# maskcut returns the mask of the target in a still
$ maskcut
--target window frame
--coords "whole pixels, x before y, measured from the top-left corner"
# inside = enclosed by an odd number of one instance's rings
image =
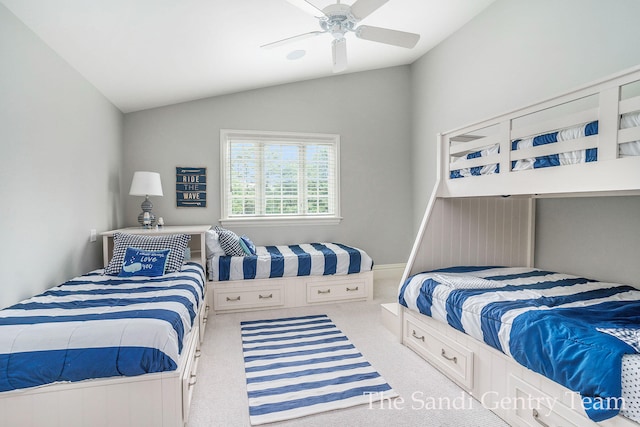
[[[244,130],[220,129],[220,174],[221,184],[220,199],[221,213],[219,221],[222,225],[244,226],[328,225],[338,225],[342,219],[340,212],[340,135],[335,134],[289,132]],[[334,180],[335,184],[333,201],[329,201],[335,208],[333,214],[275,215],[262,214],[239,217],[229,215],[231,199],[227,197],[227,192],[230,186],[229,168],[227,163],[230,140],[244,138],[264,141],[283,142],[329,144],[333,145],[335,161],[334,167],[335,171]]]

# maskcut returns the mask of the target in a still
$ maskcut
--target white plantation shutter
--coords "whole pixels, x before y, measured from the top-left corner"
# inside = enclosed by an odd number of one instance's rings
[[[308,134],[221,130],[222,212],[222,220],[285,219],[289,220],[328,219],[339,219],[339,136],[326,134]]]

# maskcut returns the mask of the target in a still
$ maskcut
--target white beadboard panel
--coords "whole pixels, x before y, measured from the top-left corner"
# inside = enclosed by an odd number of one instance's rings
[[[409,274],[415,273],[431,269],[459,265],[485,265],[528,266],[532,265],[533,223],[534,202],[529,198],[497,197],[499,198],[465,198],[453,199],[437,198],[431,210],[426,213],[427,218],[417,238]]]

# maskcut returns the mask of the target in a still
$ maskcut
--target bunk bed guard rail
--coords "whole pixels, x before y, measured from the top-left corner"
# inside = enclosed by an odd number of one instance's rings
[[[438,197],[458,197],[520,195],[587,195],[591,193],[640,194],[640,66],[638,66],[545,101],[474,124],[438,135]]]

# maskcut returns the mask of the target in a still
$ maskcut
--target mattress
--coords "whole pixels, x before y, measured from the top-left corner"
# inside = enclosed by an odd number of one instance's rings
[[[301,276],[344,275],[370,271],[373,267],[373,262],[370,256],[363,250],[338,243],[310,243],[306,244],[272,246],[256,246],[256,256],[214,256],[207,261],[208,279],[214,281],[230,281],[252,279],[260,279]]]
[[[511,166],[512,171],[518,171],[597,161],[597,148],[580,150],[512,161]],[[542,145],[586,137],[598,134],[598,120],[588,123],[526,138],[511,141],[511,151],[515,151]],[[455,162],[466,159],[495,156],[499,153],[499,144],[495,144],[484,149],[467,154],[467,155],[453,158],[450,174],[451,179],[473,176],[486,175],[500,173],[499,164],[494,163],[483,166],[468,168],[455,169]],[[640,141],[632,141],[625,143],[619,144],[619,157],[640,156]],[[621,114],[620,123],[620,129],[623,129],[640,126],[640,112]]]
[[[141,375],[147,373],[176,370],[184,339],[191,330],[203,301],[204,283],[204,271],[198,264],[188,263],[183,266],[182,271],[152,278],[139,276],[127,278],[103,275],[103,270],[96,270],[52,288],[40,294],[0,311],[0,392],[22,389],[58,382],[72,382],[95,378]]]
[[[637,368],[640,358],[640,290],[630,286],[595,281],[591,279],[530,268],[473,267],[454,267],[417,274],[409,278],[399,288],[399,303],[410,309],[432,317],[487,344],[511,357],[524,366],[580,394],[587,415],[596,422],[615,416],[618,412],[637,421],[640,402],[637,386],[640,376]],[[594,404],[600,399],[611,398],[610,402],[619,402],[624,395],[626,407],[622,412],[618,406]]]

